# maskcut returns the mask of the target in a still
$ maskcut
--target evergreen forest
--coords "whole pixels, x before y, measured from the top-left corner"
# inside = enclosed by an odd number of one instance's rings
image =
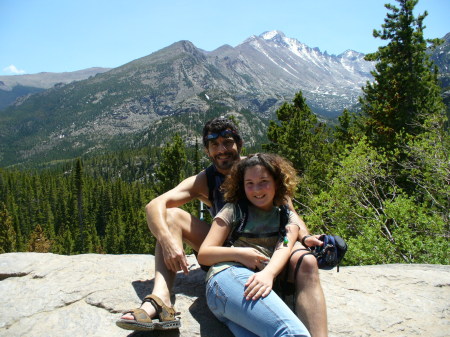
[[[437,68],[428,57],[427,49],[440,45],[440,39],[426,40],[423,36],[425,13],[416,16],[412,13],[418,0],[396,0],[397,5],[386,5],[388,13],[380,30],[374,30],[373,36],[383,41],[383,47],[366,56],[366,60],[375,61],[374,80],[364,86],[357,111],[344,110],[334,125],[320,121],[308,106],[301,92],[278,108],[275,120],[270,121],[265,143],[244,149],[246,153],[262,151],[279,153],[293,163],[301,178],[293,204],[313,234],[334,234],[342,236],[350,246],[343,265],[358,265],[392,263],[424,263],[449,264],[450,204],[450,146],[448,109],[443,102]],[[147,228],[144,207],[149,201],[210,164],[200,139],[195,145],[187,145],[179,134],[175,134],[164,147],[151,146],[92,157],[87,156],[34,169],[0,168],[0,252],[50,252],[60,254],[104,253],[111,254],[154,254],[155,239]],[[206,217],[196,200],[182,207],[197,217]],[[240,115],[233,115],[238,125]]]

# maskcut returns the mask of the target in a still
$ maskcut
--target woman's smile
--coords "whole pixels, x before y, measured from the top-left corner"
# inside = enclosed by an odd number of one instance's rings
[[[247,168],[244,175],[244,186],[246,195],[248,200],[257,207],[264,210],[268,210],[272,209],[273,205],[273,201],[275,194],[275,181],[266,168],[260,165],[258,165]]]

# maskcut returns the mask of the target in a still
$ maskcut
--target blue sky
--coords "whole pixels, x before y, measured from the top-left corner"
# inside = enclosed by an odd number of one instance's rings
[[[202,49],[211,51],[225,44],[236,46],[252,35],[257,35],[270,30],[280,30],[287,36],[331,54],[340,54],[349,48],[364,53],[374,52],[383,42],[372,37],[372,29],[380,29],[387,12],[384,3],[398,4],[395,0],[223,0],[10,0],[0,0],[0,75],[10,75],[26,73],[75,71],[91,67],[116,67],[149,54],[180,40],[189,40]],[[440,38],[450,31],[450,0],[419,0],[416,10],[416,15],[427,10],[429,14],[425,21],[425,38]]]

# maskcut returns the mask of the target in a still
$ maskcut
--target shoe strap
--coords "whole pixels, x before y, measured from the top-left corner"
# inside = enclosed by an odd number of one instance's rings
[[[180,314],[175,312],[174,308],[166,305],[164,303],[159,297],[153,294],[149,295],[148,295],[144,298],[143,302],[148,302],[152,304],[155,309],[160,320],[161,321],[171,321],[175,320],[175,315]]]

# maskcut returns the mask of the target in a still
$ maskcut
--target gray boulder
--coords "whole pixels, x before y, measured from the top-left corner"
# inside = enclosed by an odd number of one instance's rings
[[[189,276],[179,274],[174,288],[176,309],[182,313],[181,318],[182,326],[180,330],[161,332],[136,333],[118,328],[115,324],[121,312],[138,306],[141,300],[153,288],[154,257],[150,255],[101,255],[91,254],[71,256],[33,253],[9,253],[0,255],[0,336],[46,336],[67,336],[71,337],[100,336],[114,337],[135,336],[207,336],[227,337],[232,335],[208,310],[204,297],[204,273],[193,256],[188,256],[191,266]],[[449,336],[450,266],[434,265],[397,265],[340,267],[340,271],[321,271],[321,281],[327,300],[329,336]]]

